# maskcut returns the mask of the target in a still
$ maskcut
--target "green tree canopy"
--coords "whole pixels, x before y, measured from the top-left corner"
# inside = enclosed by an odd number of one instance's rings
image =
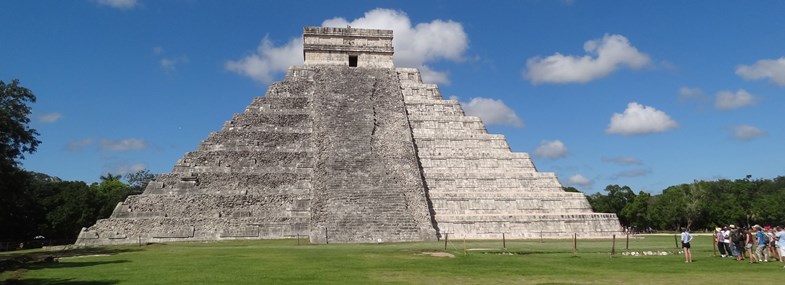
[[[7,172],[16,167],[19,160],[24,158],[24,153],[33,153],[41,142],[36,138],[38,134],[36,130],[29,127],[31,108],[27,105],[36,101],[34,94],[28,89],[19,85],[19,80],[14,80],[8,85],[0,79],[0,167],[0,171]]]

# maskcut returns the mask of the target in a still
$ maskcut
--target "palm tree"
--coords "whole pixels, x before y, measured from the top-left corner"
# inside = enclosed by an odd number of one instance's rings
[[[101,181],[107,181],[120,180],[122,177],[122,175],[114,175],[110,173],[105,174],[107,175],[101,175],[100,178]]]

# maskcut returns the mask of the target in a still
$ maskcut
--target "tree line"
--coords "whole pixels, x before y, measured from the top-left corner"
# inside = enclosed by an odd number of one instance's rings
[[[622,225],[639,229],[676,230],[681,226],[685,226],[693,230],[712,229],[732,224],[747,227],[755,224],[766,225],[783,225],[785,221],[785,175],[770,179],[752,179],[749,175],[741,179],[722,179],[714,181],[698,181],[668,187],[659,194],[653,195],[641,190],[637,195],[629,186],[609,185],[604,189],[604,193],[596,193],[586,196],[595,212],[616,213]]]
[[[141,193],[148,182],[155,177],[146,170],[124,176],[108,174],[100,177],[100,182],[88,184],[82,181],[65,181],[42,173],[30,172],[19,170],[14,176],[12,181],[15,185],[9,189],[4,189],[3,209],[0,215],[0,226],[3,230],[0,236],[0,241],[28,241],[37,237],[49,240],[55,240],[59,243],[73,243],[82,227],[88,227],[94,224],[99,219],[108,218],[118,203],[125,200],[127,196]]]

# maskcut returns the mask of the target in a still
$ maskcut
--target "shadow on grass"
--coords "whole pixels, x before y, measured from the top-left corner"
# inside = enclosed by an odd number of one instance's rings
[[[128,261],[92,262],[76,262],[60,263],[57,261],[61,258],[97,255],[113,255],[126,252],[138,251],[142,249],[128,248],[77,248],[58,251],[40,251],[21,254],[0,255],[0,273],[7,271],[12,271],[21,269],[28,270],[32,270],[46,268],[57,268],[78,267],[91,266],[106,263],[111,263],[126,262]]]
[[[74,285],[78,284],[91,285],[104,285],[117,284],[120,282],[115,280],[107,281],[90,281],[67,279],[30,279],[20,280],[12,279],[10,280],[6,280],[4,284],[12,285],[15,284],[21,284],[44,285]]]

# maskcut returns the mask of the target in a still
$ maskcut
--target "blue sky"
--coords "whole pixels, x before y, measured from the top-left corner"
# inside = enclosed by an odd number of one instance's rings
[[[555,172],[562,183],[592,194],[611,184],[628,185],[634,189],[657,193],[669,186],[700,179],[771,178],[785,174],[785,37],[785,2],[779,1],[478,1],[283,1],[115,0],[19,1],[0,1],[0,80],[18,79],[38,96],[31,122],[43,142],[36,153],[27,156],[22,167],[70,180],[95,181],[105,172],[124,173],[146,168],[157,174],[169,172],[177,160],[248,105],[254,97],[263,95],[271,81],[282,80],[285,67],[302,62],[299,46],[303,26],[336,25],[395,29],[396,66],[420,67],[426,80],[439,84],[443,96],[460,99],[467,113],[482,117],[491,133],[505,134],[513,151],[530,153],[540,171]]]

